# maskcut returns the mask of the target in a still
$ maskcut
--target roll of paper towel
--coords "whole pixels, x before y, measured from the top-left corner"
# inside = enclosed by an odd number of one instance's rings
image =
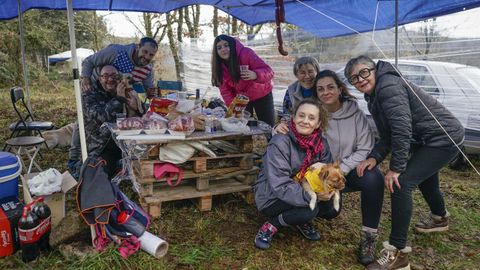
[[[141,237],[140,236],[139,240],[141,244],[141,249],[152,255],[157,258],[160,258],[167,254],[168,248],[168,243],[164,240],[152,234],[147,231],[145,231]]]

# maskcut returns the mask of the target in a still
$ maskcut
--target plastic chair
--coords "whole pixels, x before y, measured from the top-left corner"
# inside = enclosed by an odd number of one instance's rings
[[[41,131],[50,130],[54,128],[53,123],[48,121],[35,121],[35,120],[31,111],[26,104],[24,98],[24,93],[22,88],[18,87],[13,87],[10,92],[12,104],[19,118],[19,120],[9,125],[9,127],[12,132],[9,138],[17,137],[21,132],[27,133],[29,135],[36,132],[43,138]],[[45,142],[46,147],[48,147]],[[6,145],[4,149],[8,146]]]

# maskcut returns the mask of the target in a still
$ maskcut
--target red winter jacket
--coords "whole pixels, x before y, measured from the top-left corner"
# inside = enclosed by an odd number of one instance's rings
[[[273,84],[273,77],[274,73],[272,69],[259,57],[255,53],[252,49],[245,47],[237,40],[235,40],[236,44],[236,51],[239,62],[239,65],[248,65],[250,70],[254,71],[257,76],[257,80],[244,80],[240,79],[237,84],[235,83],[229,73],[228,68],[225,64],[222,64],[223,76],[223,81],[220,87],[220,92],[225,103],[228,107],[237,94],[241,94],[247,96],[252,101],[257,100],[272,92]]]

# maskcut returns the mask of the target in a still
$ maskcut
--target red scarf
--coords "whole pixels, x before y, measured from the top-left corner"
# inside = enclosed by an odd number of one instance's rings
[[[300,169],[300,179],[302,179],[307,169],[311,164],[314,157],[323,151],[323,147],[322,134],[319,128],[315,129],[313,133],[307,136],[299,134],[292,119],[290,122],[290,129],[293,133],[301,149],[304,149],[306,152],[306,156]]]

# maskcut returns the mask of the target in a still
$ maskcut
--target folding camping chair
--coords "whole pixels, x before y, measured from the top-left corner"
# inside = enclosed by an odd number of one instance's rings
[[[53,123],[48,121],[35,121],[35,120],[31,111],[28,107],[25,102],[23,89],[19,87],[14,87],[10,89],[11,100],[15,111],[19,118],[19,120],[9,125],[9,127],[12,132],[9,138],[17,137],[21,133],[27,133],[26,135],[37,133],[43,138],[41,131],[49,130],[54,128]],[[48,150],[48,145],[44,142],[47,148]],[[5,145],[4,150],[8,147]]]

